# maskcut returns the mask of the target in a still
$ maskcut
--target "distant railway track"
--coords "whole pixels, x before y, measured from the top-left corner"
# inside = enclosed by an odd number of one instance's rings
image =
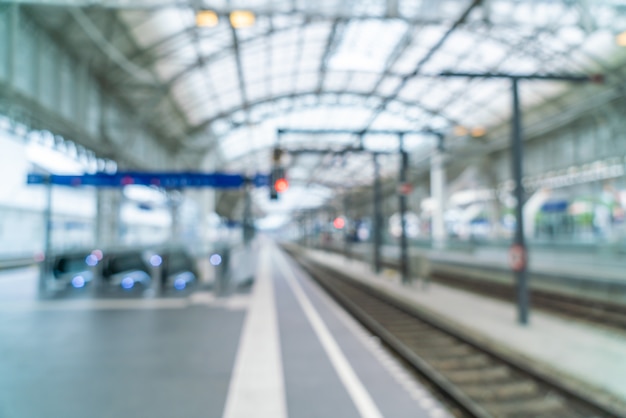
[[[31,266],[37,263],[33,257],[21,257],[23,258],[0,259],[0,270],[6,270],[22,268]]]
[[[293,254],[298,262],[322,287],[350,313],[403,359],[410,366],[435,386],[447,398],[463,411],[464,416],[485,418],[490,417],[517,418],[567,417],[578,418],[603,417],[624,417],[616,406],[600,404],[587,393],[579,390],[514,359],[506,358],[471,336],[465,335],[426,313],[377,292],[363,283],[359,283],[340,272],[314,262],[297,254]]]
[[[620,331],[626,332],[626,306],[586,298],[563,294],[556,291],[549,291],[537,289],[531,289],[531,303],[534,308],[572,319],[580,320]],[[431,280],[448,286],[465,290],[500,300],[510,302],[515,300],[515,288],[513,284],[501,283],[490,280],[481,280],[474,278],[468,278],[458,274],[434,270],[430,276]],[[382,264],[387,268],[394,270],[400,270],[399,261],[385,259]],[[337,252],[343,254],[342,250]]]
[[[573,318],[615,329],[626,331],[626,306],[598,301],[561,294],[557,292],[551,292],[532,289],[532,307],[566,317]],[[502,300],[511,301],[515,300],[515,290],[513,285],[495,283],[491,281],[467,280],[459,276],[438,272],[430,276],[434,280],[443,284]]]

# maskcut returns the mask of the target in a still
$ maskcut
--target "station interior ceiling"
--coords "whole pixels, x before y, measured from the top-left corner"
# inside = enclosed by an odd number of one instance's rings
[[[390,153],[381,157],[382,176],[397,176],[399,139],[396,135],[368,135],[367,130],[405,131],[404,147],[411,155],[413,167],[426,165],[440,133],[452,157],[488,151],[508,143],[511,112],[510,81],[485,77],[445,77],[446,72],[521,75],[603,75],[603,84],[535,80],[524,83],[521,96],[522,112],[538,109],[545,115],[567,112],[572,103],[606,91],[623,89],[626,75],[626,0],[365,0],[361,1],[249,0],[229,1],[161,0],[18,0],[23,12],[80,61],[85,62],[107,92],[127,104],[172,154],[182,151],[199,156],[187,170],[222,170],[245,173],[267,172],[272,165],[272,148],[337,150],[361,144],[368,150]],[[341,190],[370,185],[374,176],[371,156],[366,153],[328,154],[304,153],[290,156],[287,162],[291,186],[303,190],[292,198],[295,206],[317,206]],[[323,135],[300,133],[276,135],[280,128],[305,129],[344,129],[354,133]],[[233,207],[236,199],[232,197],[221,206]]]

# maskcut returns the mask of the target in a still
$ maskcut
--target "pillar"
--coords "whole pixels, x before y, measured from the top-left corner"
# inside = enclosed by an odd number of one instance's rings
[[[122,189],[109,189],[99,188],[96,193],[97,205],[96,222],[95,245],[102,248],[108,248],[116,246],[121,243],[121,230],[122,226],[120,209],[123,201]]]
[[[431,227],[431,237],[434,248],[440,249],[445,247],[446,235],[444,219],[446,184],[445,161],[445,155],[442,144],[441,138],[439,143],[431,159],[431,169],[430,173],[431,185],[431,197],[433,201],[433,209]]]

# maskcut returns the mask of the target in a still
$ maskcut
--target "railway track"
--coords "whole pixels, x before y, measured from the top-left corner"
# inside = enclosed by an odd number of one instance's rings
[[[531,297],[533,308],[538,309],[572,319],[583,321],[608,328],[626,332],[626,306],[614,303],[609,303],[586,298],[573,296],[551,291],[532,289]],[[435,268],[430,277],[431,280],[448,286],[465,290],[493,298],[509,302],[516,300],[514,284],[501,283],[490,280],[481,280],[463,277],[457,274],[438,271]],[[394,270],[399,270],[399,262],[387,259],[382,261],[385,267]],[[345,255],[343,251],[338,252]]]
[[[532,289],[532,304],[534,308],[571,318],[622,331],[626,331],[626,306],[597,301],[551,292]],[[505,301],[515,301],[514,286],[490,281],[469,280],[458,276],[437,272],[431,276],[432,280],[449,286],[466,290]]]
[[[601,404],[586,394],[549,376],[543,375],[513,359],[508,359],[481,344],[470,336],[464,335],[414,307],[406,306],[379,293],[339,272],[292,253],[300,265],[345,308],[413,368],[439,389],[441,393],[455,404],[469,417],[538,418],[555,418],[623,417],[617,406]]]

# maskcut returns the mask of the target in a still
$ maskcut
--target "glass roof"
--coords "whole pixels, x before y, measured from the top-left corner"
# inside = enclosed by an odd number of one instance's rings
[[[615,35],[626,29],[626,0],[488,0],[353,0],[220,0],[208,2],[151,0],[101,0],[99,4],[112,9],[121,19],[136,47],[134,54],[126,54],[128,62],[152,73],[160,95],[170,97],[175,111],[162,105],[145,110],[156,126],[177,134],[178,145],[205,150],[220,160],[220,168],[235,170],[268,170],[271,150],[277,143],[276,128],[305,128],[435,130],[448,134],[456,126],[489,130],[507,122],[511,115],[507,80],[440,77],[444,71],[547,74],[551,73],[614,74],[624,61],[626,49],[615,44]],[[293,158],[300,181],[325,185],[366,183],[372,179],[366,155],[352,155],[343,162],[331,156]],[[524,109],[540,104],[565,93],[572,85],[560,82],[525,82],[521,96]],[[281,138],[281,147],[340,147],[356,143],[357,137],[330,136],[326,138],[292,135]],[[250,28],[233,28],[227,14],[236,9],[252,10],[257,18]],[[220,22],[214,27],[196,27],[196,12],[205,9],[217,12]],[[423,154],[433,143],[429,136],[418,135],[408,141],[412,152]],[[366,146],[392,147],[393,139],[366,139]],[[134,77],[122,68],[107,75],[119,81]],[[172,127],[181,113],[185,123],[177,132]],[[82,0],[55,0],[62,4],[80,4]],[[129,90],[130,100],[139,103],[141,99]],[[85,15],[96,22],[95,15],[85,8]]]
[[[437,122],[445,120],[447,125],[489,126],[504,122],[509,116],[505,82],[477,79],[452,79],[437,77],[442,71],[533,73],[603,71],[617,51],[613,38],[624,18],[621,1],[578,2],[574,1],[534,1],[492,0],[482,7],[475,7],[468,17],[441,43],[454,21],[473,3],[468,0],[429,1],[379,1],[344,2],[340,1],[296,2],[288,1],[243,1],[211,2],[212,9],[222,14],[216,27],[195,27],[195,8],[186,4],[167,7],[167,2],[144,2],[163,7],[153,10],[126,10],[121,13],[140,47],[148,51],[157,75],[184,113],[194,134],[225,124],[237,126],[264,112],[256,108],[282,97],[297,99],[303,95],[341,94],[354,99],[352,104],[363,107],[366,101],[385,101],[372,108],[370,117],[362,116],[362,128],[379,120],[389,107],[406,103],[416,116],[411,118],[416,128],[432,123],[430,116],[439,115]],[[538,103],[567,89],[567,84],[551,82],[551,86],[531,87],[523,94],[525,106]],[[250,9],[257,12],[256,23],[250,28],[233,29],[223,13],[236,8]],[[393,18],[386,18],[394,2],[398,6]]]

